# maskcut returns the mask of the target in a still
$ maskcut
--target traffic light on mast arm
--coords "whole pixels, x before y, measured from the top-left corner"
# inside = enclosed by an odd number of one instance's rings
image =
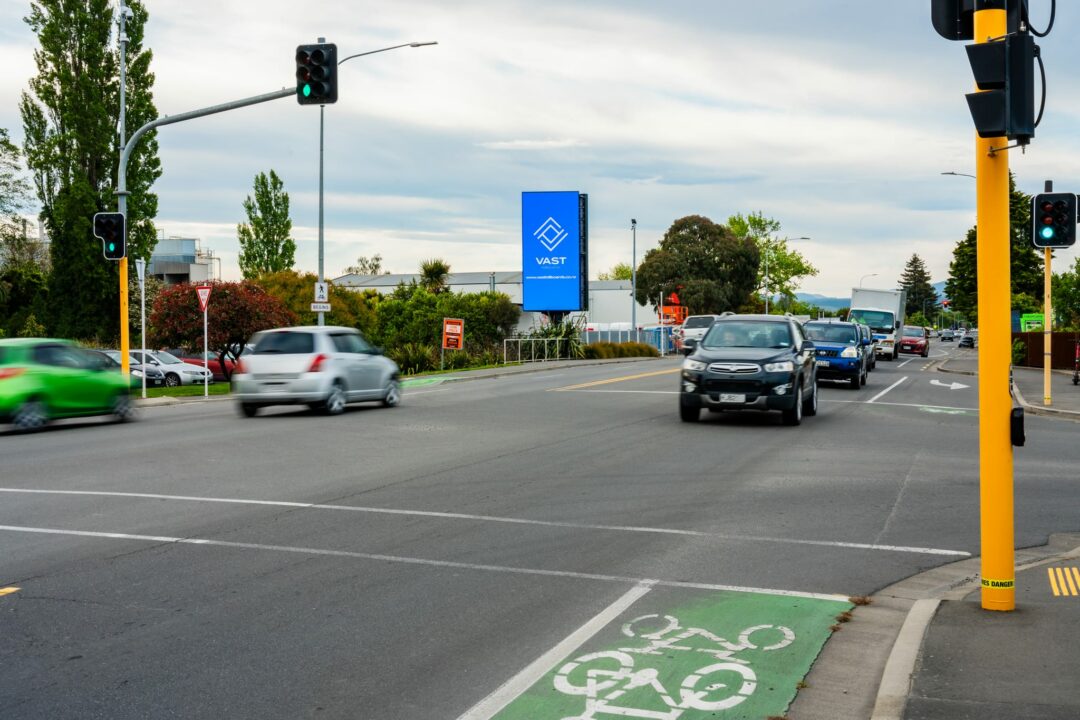
[[[987,138],[1005,136],[1021,145],[1026,145],[1034,135],[1036,122],[1034,106],[1034,67],[1038,49],[1029,33],[1025,29],[994,41],[965,46],[979,92],[965,95],[979,137]]]
[[[298,46],[296,52],[296,90],[298,103],[302,105],[315,105],[334,104],[337,100],[337,51],[336,44],[330,43],[315,44]]]
[[[126,220],[124,214],[118,213],[96,213],[93,219],[94,235],[102,240],[104,257],[109,260],[120,260],[126,257]]]
[[[1070,193],[1045,193],[1036,195],[1033,199],[1032,217],[1033,221],[1033,243],[1036,248],[1061,248],[1074,246],[1076,239],[1077,217],[1077,195]]]

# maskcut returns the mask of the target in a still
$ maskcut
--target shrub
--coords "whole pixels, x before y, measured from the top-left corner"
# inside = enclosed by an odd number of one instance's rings
[[[583,351],[583,357],[587,359],[606,359],[636,357],[660,357],[657,349],[645,343],[635,342],[628,342],[616,343],[601,341],[584,346]]]
[[[419,343],[405,343],[387,351],[389,357],[397,363],[402,372],[407,375],[420,373],[433,369],[438,365],[435,348],[431,345]]]
[[[1012,349],[1011,353],[1013,365],[1026,365],[1027,361],[1027,350],[1025,342],[1019,339],[1014,339],[1012,345]]]

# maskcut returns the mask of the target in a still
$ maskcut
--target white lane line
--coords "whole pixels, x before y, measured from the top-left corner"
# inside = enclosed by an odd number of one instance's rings
[[[866,402],[868,404],[873,403],[908,379],[907,376],[902,376],[901,378]]]
[[[615,619],[651,589],[652,583],[646,582],[636,586],[568,636],[458,718],[458,720],[489,720],[538,681],[559,662],[572,654],[588,640]]]
[[[680,394],[680,391],[665,391],[643,390],[596,390],[582,389],[580,390],[569,390],[564,392],[587,393],[602,393],[633,394]]]
[[[357,506],[302,503],[298,502],[205,497],[125,492],[0,488],[0,492],[30,494],[114,497],[284,507],[426,517],[565,528],[600,531],[649,533],[697,537],[736,541],[767,542],[921,554],[969,557],[970,553],[962,551],[917,547],[882,545],[834,541],[812,540],[750,535],[728,534],[691,530],[642,526],[627,526],[580,523],[470,514]]]
[[[903,367],[909,363],[915,360],[917,358],[910,358],[908,359],[896,366],[898,369]]]
[[[470,563],[339,550],[217,540],[201,538],[187,538],[18,526],[0,525],[0,531],[44,534],[218,547],[348,558],[433,567],[551,577],[557,577],[618,583],[647,584],[660,586],[763,594],[814,599],[847,600],[843,595],[804,592],[778,589],[678,581],[669,581],[625,576]]]
[[[919,408],[927,408],[947,410],[961,410],[973,412],[978,412],[978,408],[969,408],[950,406],[931,405],[919,403],[878,402],[873,404],[883,406],[910,407]],[[867,401],[857,400],[843,400],[825,399],[819,397],[819,403],[836,403],[859,404],[867,404]]]

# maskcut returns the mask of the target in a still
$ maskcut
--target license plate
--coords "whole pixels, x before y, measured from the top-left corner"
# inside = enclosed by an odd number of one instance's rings
[[[720,393],[720,402],[729,403],[745,403],[747,395],[743,394]]]
[[[821,359],[817,359],[816,361],[816,365],[820,367],[827,367],[830,365],[830,361]]]
[[[909,345],[904,345],[903,344],[902,349],[909,350],[913,347]]]

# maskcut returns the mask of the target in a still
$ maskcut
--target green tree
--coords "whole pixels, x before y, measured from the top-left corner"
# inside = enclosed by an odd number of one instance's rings
[[[356,264],[345,268],[342,274],[369,275],[376,275],[391,274],[390,270],[384,270],[382,265],[383,259],[381,255],[377,253],[369,258],[365,256],[358,256]]]
[[[1080,258],[1076,258],[1070,270],[1054,274],[1052,285],[1052,303],[1055,319],[1055,327],[1062,329],[1080,330]]]
[[[618,263],[606,272],[601,272],[598,276],[598,280],[604,281],[619,280],[632,280],[633,270],[630,264],[626,263]]]
[[[436,258],[424,261],[420,264],[420,275],[419,284],[430,292],[437,294],[445,291],[448,277],[450,272],[450,265],[441,259]]]
[[[50,238],[51,264],[48,323],[52,333],[65,336],[111,338],[118,333],[118,266],[102,259],[100,242],[92,236],[92,218],[95,212],[116,210],[115,179],[121,148],[116,130],[119,117],[119,50],[113,40],[114,7],[110,0],[33,0],[27,22],[41,44],[34,54],[38,73],[30,81],[30,92],[22,92],[20,108],[24,132],[24,152],[41,210],[40,214]],[[152,221],[157,211],[157,198],[149,189],[161,173],[155,132],[146,133],[134,151],[128,166],[128,255],[148,258],[157,240]],[[148,14],[143,0],[127,0],[132,14],[127,20],[126,127],[136,128],[157,117],[152,95],[151,51],[142,46]]]
[[[728,218],[727,226],[736,237],[750,238],[757,246],[761,257],[756,280],[755,292],[772,296],[779,294],[790,304],[795,299],[794,294],[804,277],[811,277],[819,274],[819,270],[811,264],[797,251],[788,247],[788,238],[779,237],[781,226],[779,221],[766,217],[760,212],[753,212],[748,215],[736,214]]]
[[[27,182],[21,173],[20,155],[18,147],[10,141],[8,131],[0,127],[0,221],[9,222],[14,222],[16,214],[28,207],[31,191]]]
[[[931,277],[922,258],[916,252],[909,259],[899,280],[899,287],[907,290],[906,315],[913,315],[917,312],[929,312],[938,306],[938,296],[931,283]]]
[[[312,273],[299,273],[290,269],[261,276],[254,282],[269,294],[277,299],[297,317],[297,323],[304,325],[314,325],[317,321],[317,315],[310,308],[317,276]],[[350,290],[330,283],[328,300],[332,309],[326,317],[326,324],[357,328],[370,336],[375,328],[375,312],[370,295]]]
[[[1044,265],[1042,256],[1035,249],[1032,243],[1031,196],[1016,189],[1015,177],[1010,173],[1010,260],[1011,294],[1042,298]],[[975,323],[977,316],[977,228],[972,228],[954,249],[946,286],[946,294],[952,302],[952,309],[962,314],[969,323]]]
[[[142,305],[137,272],[129,272],[128,295],[129,306],[128,313],[130,338],[138,338],[141,331],[142,320],[141,309]],[[165,287],[164,282],[156,277],[147,273],[144,280],[145,298],[145,306],[148,312],[147,334],[151,331],[149,324],[149,312],[153,307],[158,296]]]
[[[242,203],[249,223],[236,226],[240,245],[239,266],[245,279],[253,279],[265,274],[291,269],[295,261],[296,242],[290,237],[292,226],[289,211],[289,195],[283,189],[283,183],[272,168],[268,177],[265,173],[256,174],[254,181],[255,198],[248,196]]]
[[[758,271],[759,253],[756,243],[749,237],[737,237],[729,229],[701,216],[688,216],[676,220],[665,234],[658,247],[649,251],[638,269],[635,297],[641,304],[650,303],[658,307],[660,295],[678,294],[682,304],[695,314],[724,312],[739,307],[754,290]]]

